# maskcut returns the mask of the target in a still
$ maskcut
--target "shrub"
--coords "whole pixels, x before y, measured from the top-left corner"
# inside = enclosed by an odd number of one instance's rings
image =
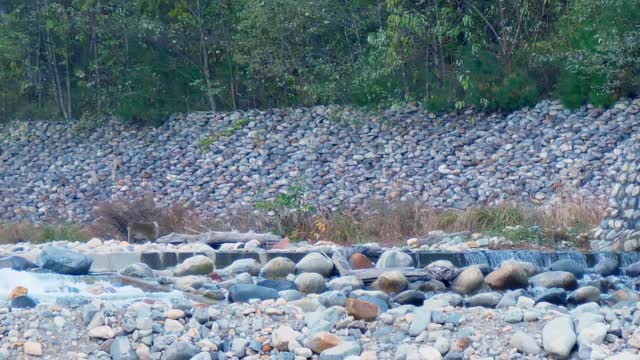
[[[201,222],[194,213],[181,205],[177,205],[170,207],[164,207],[157,205],[151,196],[145,196],[143,198],[131,201],[121,200],[116,200],[98,203],[94,208],[92,217],[95,219],[89,227],[92,233],[96,236],[104,238],[110,238],[127,239],[127,227],[130,222],[158,222],[160,229],[160,234],[163,235],[173,232],[191,233]]]

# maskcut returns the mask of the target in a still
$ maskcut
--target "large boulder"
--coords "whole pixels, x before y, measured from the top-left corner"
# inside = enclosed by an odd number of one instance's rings
[[[296,264],[291,260],[287,258],[283,257],[276,257],[267,262],[263,268],[261,272],[263,277],[270,279],[280,279],[285,277],[290,274],[294,274]]]
[[[180,264],[177,265],[174,273],[176,276],[199,275],[204,275],[208,274],[213,271],[214,264],[212,260],[206,256],[202,255],[197,255],[187,259]]]
[[[44,249],[41,254],[39,260],[40,267],[60,274],[73,275],[84,275],[88,274],[93,262],[92,258],[69,249],[51,246]]]
[[[618,272],[619,263],[616,256],[612,258],[608,257],[603,259],[596,264],[593,269],[595,273],[599,274],[606,277],[607,276],[615,274]]]
[[[299,274],[294,281],[297,288],[301,293],[308,294],[313,293],[318,294],[323,293],[326,289],[326,281],[324,277],[320,274],[313,272],[304,272],[306,273]]]
[[[561,259],[556,261],[550,265],[550,270],[555,271],[562,271],[569,272],[573,274],[578,278],[582,277],[584,273],[584,266],[576,261],[571,259]]]
[[[451,289],[459,293],[464,294],[470,294],[474,292],[479,289],[483,285],[484,281],[484,277],[481,271],[478,266],[470,266],[461,272],[455,279],[451,285]]]
[[[409,289],[411,290],[406,290],[400,293],[393,298],[393,301],[402,305],[409,305],[420,306],[424,303],[425,297],[425,293],[420,291]]]
[[[381,269],[401,268],[406,267],[414,267],[414,263],[413,259],[409,254],[396,250],[387,250],[381,255],[376,264],[376,268]]]
[[[259,262],[252,258],[242,258],[244,259],[239,259],[235,261],[229,266],[225,270],[233,274],[248,273],[253,276],[257,276],[259,274],[261,266]]]
[[[561,288],[569,290],[575,289],[577,286],[577,280],[574,274],[564,271],[549,271],[537,275],[529,279],[530,284],[535,287],[554,288]]]
[[[274,289],[256,285],[250,284],[240,284],[232,286],[229,290],[229,302],[247,302],[252,299],[266,300],[269,299],[278,299],[278,291]]]
[[[372,285],[373,288],[384,292],[388,294],[396,294],[401,292],[407,289],[408,285],[408,281],[401,271],[394,270],[386,271],[380,275],[376,281]]]
[[[352,316],[357,320],[374,321],[381,311],[377,304],[368,301],[350,298],[351,299],[347,299],[346,305],[347,313]]]
[[[353,269],[367,269],[372,268],[375,266],[367,256],[361,253],[356,252],[349,257],[349,263]]]
[[[124,276],[139,278],[149,278],[154,276],[153,271],[147,264],[143,263],[134,263],[136,264],[131,264],[120,270],[120,274]]]
[[[492,288],[496,290],[500,290],[524,288],[528,287],[528,276],[526,271],[520,266],[514,263],[507,263],[492,272],[485,277],[485,282]]]
[[[361,279],[355,276],[340,276],[342,277],[337,277],[333,279],[328,282],[327,287],[332,290],[336,290],[340,291],[346,289],[356,290],[364,288],[364,284]]]
[[[308,337],[304,342],[304,346],[310,349],[316,353],[320,353],[327,349],[340,345],[345,342],[341,338],[334,334],[324,331],[326,332],[319,332]]]
[[[539,303],[544,302],[559,305],[566,305],[567,294],[566,290],[561,288],[545,288],[537,294],[534,298],[534,303]]]
[[[601,299],[601,292],[599,288],[594,286],[584,286],[574,291],[568,295],[567,300],[569,303],[576,304],[582,304],[592,302],[599,303]]]
[[[624,268],[624,273],[629,276],[632,277],[636,277],[640,276],[640,262],[636,262],[636,263],[631,264]]]
[[[321,253],[317,252],[312,252],[304,257],[296,264],[295,269],[296,273],[300,274],[303,273],[316,273],[321,275],[324,277],[330,277],[333,272],[334,266],[333,261],[329,258]]]
[[[516,260],[510,259],[512,260],[506,260],[502,262],[501,263],[501,267],[503,267],[507,265],[513,265],[518,267],[523,270],[524,270],[528,277],[531,277],[538,274],[543,271],[539,266],[531,262]]]
[[[572,350],[576,343],[577,338],[575,333],[572,318],[562,316],[554,319],[548,322],[544,327],[542,333],[544,350],[548,353],[560,359],[568,358]]]
[[[448,283],[454,279],[456,275],[456,268],[450,261],[446,260],[438,260],[431,263],[425,267],[426,272],[434,279],[447,283]]]
[[[23,296],[18,296],[14,298],[10,301],[10,304],[12,308],[33,308],[37,306],[38,302],[29,296],[27,295],[21,295]]]
[[[502,294],[495,292],[489,292],[487,293],[483,293],[475,295],[468,299],[469,306],[477,306],[493,308],[499,303],[502,297]]]
[[[0,259],[0,268],[10,268],[17,271],[23,271],[39,267],[29,260],[23,257],[14,255]]]

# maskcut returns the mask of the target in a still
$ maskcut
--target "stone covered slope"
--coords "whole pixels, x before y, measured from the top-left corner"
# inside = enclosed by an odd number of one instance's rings
[[[75,130],[75,123],[19,122],[0,128],[0,219],[61,217],[81,220],[89,214],[94,201],[118,197],[131,198],[143,192],[153,192],[162,204],[186,203],[204,212],[212,214],[250,207],[257,201],[273,197],[301,179],[306,183],[308,199],[320,207],[355,207],[370,199],[393,199],[410,196],[434,206],[461,208],[504,199],[547,201],[560,192],[577,190],[592,196],[605,195],[612,181],[610,176],[623,162],[623,151],[640,124],[640,100],[620,102],[611,110],[584,108],[571,112],[555,102],[543,102],[532,108],[506,115],[487,115],[468,112],[464,115],[437,117],[416,108],[406,107],[375,114],[364,114],[348,109],[322,106],[306,109],[288,109],[226,113],[197,113],[175,117],[156,130],[112,123],[85,132]]]

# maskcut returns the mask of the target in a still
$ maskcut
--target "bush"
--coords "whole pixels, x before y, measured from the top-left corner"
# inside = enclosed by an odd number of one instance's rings
[[[128,234],[127,228],[130,222],[157,222],[160,228],[160,232],[161,236],[172,232],[191,233],[201,222],[191,211],[181,205],[177,205],[170,207],[159,207],[149,195],[142,198],[132,201],[120,200],[108,201],[97,204],[94,208],[92,216],[95,219],[89,227],[91,232],[96,236],[104,238],[109,238],[126,239]]]

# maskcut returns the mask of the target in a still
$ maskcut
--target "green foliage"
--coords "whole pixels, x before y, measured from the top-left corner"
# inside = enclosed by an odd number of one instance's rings
[[[302,233],[301,228],[308,224],[309,217],[316,213],[316,208],[309,203],[306,198],[306,184],[300,180],[290,185],[285,191],[277,195],[274,199],[259,201],[254,204],[256,209],[266,211],[271,217],[271,222],[274,232],[295,239]]]
[[[548,60],[561,63],[565,71],[559,80],[557,94],[568,107],[576,107],[588,102],[601,106],[610,106],[617,98],[637,95],[640,88],[640,13],[640,0],[575,0],[572,9],[559,23],[559,29],[557,40],[551,43]]]
[[[158,125],[171,113],[201,110],[303,106],[332,103],[378,107],[415,100],[431,111],[444,112],[470,106],[490,110],[507,111],[526,106],[553,92],[568,106],[575,107],[588,102],[607,107],[620,97],[637,95],[640,83],[640,0],[562,0],[554,1],[514,0],[415,1],[327,0],[65,0],[29,1],[7,0],[0,7],[0,120],[53,118],[74,119],[102,119],[114,116],[123,120]]]
[[[250,123],[250,119],[244,118],[234,122],[228,127],[222,131],[212,135],[206,137],[199,140],[198,144],[202,149],[204,151],[208,151],[211,146],[221,138],[230,136],[234,134],[243,128]]]
[[[531,244],[542,245],[548,244],[550,240],[541,227],[537,226],[528,226],[517,225],[513,226],[510,226],[491,232],[496,235],[503,236],[507,241],[516,242],[526,242]]]

